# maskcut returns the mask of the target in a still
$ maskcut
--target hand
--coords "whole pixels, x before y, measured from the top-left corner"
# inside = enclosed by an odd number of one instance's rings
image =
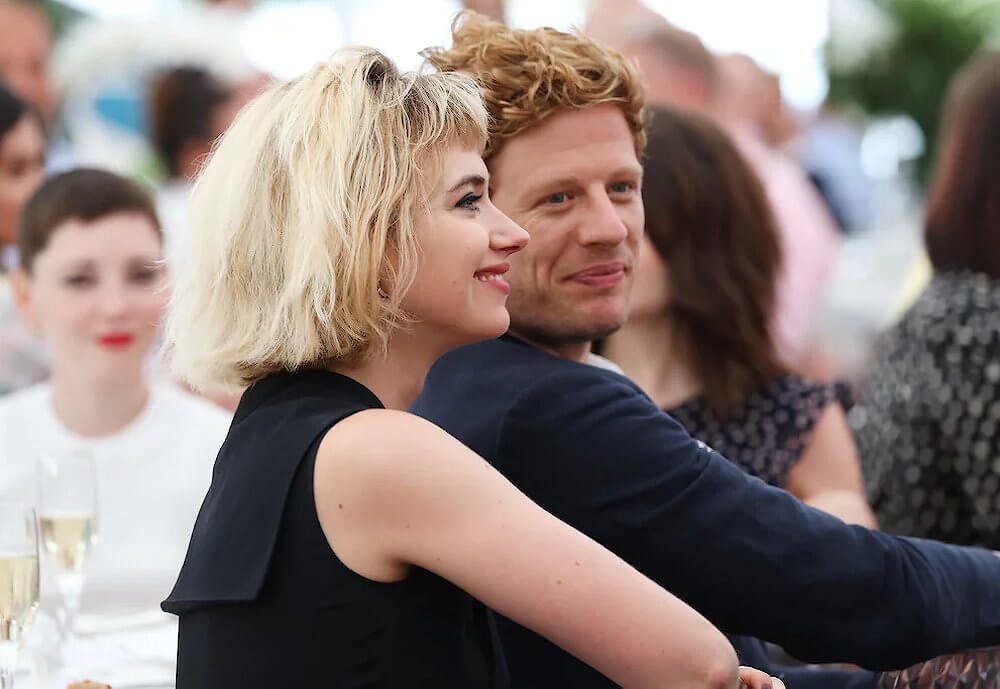
[[[746,666],[740,666],[738,670],[738,676],[740,680],[740,689],[785,689],[785,686],[781,680],[775,677],[770,676],[765,672]]]

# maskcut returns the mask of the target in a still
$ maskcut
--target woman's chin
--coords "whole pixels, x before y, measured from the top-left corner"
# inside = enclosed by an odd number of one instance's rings
[[[471,344],[482,341],[491,339],[495,339],[507,332],[511,321],[505,308],[502,315],[499,315],[495,318],[482,322],[482,327],[478,327],[468,333],[468,340],[462,344]]]
[[[499,315],[495,322],[494,327],[490,329],[488,333],[483,336],[480,340],[490,339],[494,339],[506,333],[510,326],[510,319],[509,314],[505,308],[501,317]]]

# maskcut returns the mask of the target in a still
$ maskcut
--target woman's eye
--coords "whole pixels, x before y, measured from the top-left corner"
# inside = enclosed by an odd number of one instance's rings
[[[154,269],[145,269],[136,271],[131,275],[131,279],[136,282],[142,284],[148,284],[154,282],[159,276],[159,271]]]
[[[91,285],[93,283],[93,279],[89,276],[81,275],[73,275],[75,276],[70,276],[65,279],[65,284],[72,287],[83,287]]]
[[[633,186],[632,183],[626,182],[613,183],[610,188],[613,193],[627,193],[632,190]]]
[[[132,280],[145,285],[156,280],[156,271],[145,270],[141,272],[132,274]]]
[[[455,206],[458,207],[473,210],[479,210],[477,202],[482,199],[482,194],[478,195],[470,193],[463,197]]]

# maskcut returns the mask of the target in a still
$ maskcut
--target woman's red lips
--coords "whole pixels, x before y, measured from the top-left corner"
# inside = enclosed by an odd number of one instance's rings
[[[98,337],[97,340],[100,345],[111,348],[123,348],[131,345],[134,341],[134,336],[128,333],[113,333],[104,335]]]
[[[505,262],[485,267],[476,271],[475,277],[478,277],[488,275],[500,275],[504,274],[510,270],[510,264]]]
[[[499,290],[506,295],[510,293],[511,289],[509,283],[501,277],[510,269],[509,263],[501,263],[478,270],[474,274],[475,279]]]

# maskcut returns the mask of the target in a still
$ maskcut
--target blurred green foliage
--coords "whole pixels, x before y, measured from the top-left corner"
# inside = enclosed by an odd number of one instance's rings
[[[78,10],[55,0],[40,0],[39,4],[43,7],[50,19],[53,29],[53,33],[57,38],[63,34],[72,24],[84,15]]]
[[[940,109],[950,80],[957,70],[977,52],[996,28],[1000,10],[1000,2],[977,0],[875,0],[875,4],[884,9],[896,24],[896,34],[893,40],[873,52],[864,63],[853,67],[850,71],[839,72],[831,66],[829,100],[836,105],[857,108],[870,115],[908,114],[920,127],[926,138],[926,152],[917,164],[917,177],[921,183],[925,182],[937,141]],[[837,60],[827,60],[832,66]],[[834,41],[828,47],[828,54]]]

